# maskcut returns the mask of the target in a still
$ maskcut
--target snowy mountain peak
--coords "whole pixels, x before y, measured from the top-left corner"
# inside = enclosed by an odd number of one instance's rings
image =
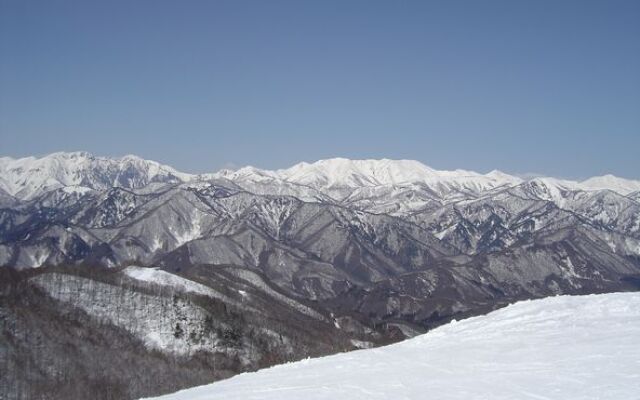
[[[484,175],[487,177],[492,178],[498,180],[512,181],[515,183],[523,181],[519,178],[508,174],[496,169],[495,169]]]
[[[569,180],[565,180],[548,177],[539,177],[531,179],[526,182],[527,187],[535,188],[544,188],[545,191],[553,192],[552,198],[557,198],[562,197],[559,192],[566,191],[592,191],[609,190],[624,195],[629,195],[640,190],[640,181],[635,181],[617,177],[609,174],[602,176],[590,178],[581,182]]]
[[[51,190],[67,186],[80,186],[99,190],[112,187],[140,188],[151,183],[173,183],[224,178],[235,183],[248,191],[262,194],[273,193],[293,195],[306,200],[311,200],[326,196],[339,200],[346,198],[353,190],[367,188],[394,188],[399,186],[416,185],[431,191],[442,198],[457,198],[461,195],[477,195],[494,189],[515,186],[523,183],[522,179],[497,170],[484,174],[460,169],[451,171],[434,169],[414,160],[331,158],[310,163],[302,162],[286,169],[268,170],[247,166],[234,171],[224,170],[210,174],[193,175],[179,172],[171,167],[130,154],[119,158],[100,157],[84,151],[70,152],[56,152],[40,158],[32,157],[16,158],[0,157],[0,188],[6,193],[19,199],[28,199]],[[609,190],[625,195],[640,192],[640,181],[619,178],[612,175],[605,175],[591,178],[581,182],[551,178],[535,178],[524,182],[528,186],[536,186],[548,193],[549,200],[559,198],[561,192],[582,190],[586,191]]]
[[[98,190],[114,187],[139,188],[155,182],[178,182],[191,179],[192,175],[181,173],[170,167],[132,155],[128,155],[121,158],[98,157],[86,152],[56,152],[40,158],[32,157],[27,157],[16,159],[5,157],[0,161],[0,187],[10,194],[19,198],[28,199],[56,188],[71,186],[80,186]]]
[[[610,174],[601,176],[593,177],[583,181],[580,184],[583,190],[606,190],[604,189],[612,190],[621,194],[626,195],[640,190],[640,181],[620,178]]]
[[[353,160],[342,158],[335,158],[317,161],[311,164],[307,163],[300,163],[288,169],[275,171],[280,178],[295,183],[320,187],[350,187],[388,185],[410,182],[418,182],[423,180],[427,177],[433,175],[436,171],[417,161],[409,160],[392,160],[388,159],[374,160]]]
[[[85,151],[74,151],[70,152],[56,152],[52,153],[44,157],[59,158],[66,158],[70,159],[77,158],[91,158],[95,157],[90,153]]]

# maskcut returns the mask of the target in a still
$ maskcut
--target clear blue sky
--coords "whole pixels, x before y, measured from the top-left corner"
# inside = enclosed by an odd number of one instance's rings
[[[229,164],[276,168],[327,157],[416,159],[438,169],[466,168],[485,172],[495,168],[511,172],[533,172],[576,178],[609,172],[625,177],[640,178],[640,1],[518,1],[271,1],[130,1],[0,0],[0,155],[19,156],[65,150],[85,150],[101,155],[138,154],[191,172],[212,171]]]

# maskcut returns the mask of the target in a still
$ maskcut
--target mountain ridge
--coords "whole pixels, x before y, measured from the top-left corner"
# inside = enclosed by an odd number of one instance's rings
[[[133,189],[143,187],[151,183],[172,183],[222,179],[254,185],[264,184],[272,181],[312,188],[331,196],[341,196],[340,189],[387,186],[392,187],[413,184],[424,184],[440,191],[465,190],[479,193],[502,187],[512,186],[529,181],[544,181],[547,185],[564,190],[582,190],[586,191],[609,190],[625,195],[640,191],[640,180],[633,180],[607,175],[593,177],[580,181],[564,180],[547,177],[541,177],[524,180],[516,176],[495,170],[485,174],[460,169],[451,171],[433,169],[416,160],[369,159],[359,160],[336,158],[321,160],[312,163],[302,162],[285,169],[269,170],[246,166],[235,171],[227,170],[202,174],[191,174],[178,171],[172,167],[131,155],[116,158],[95,156],[87,152],[57,152],[42,157],[0,158],[0,188],[13,197],[29,199],[50,190],[66,186],[86,186],[92,189],[103,189],[110,186],[119,186]]]
[[[517,179],[496,170],[484,175],[467,171],[437,171],[414,161],[332,159],[270,172],[251,167],[205,175],[183,175],[169,167],[130,156],[115,160],[76,153],[55,155],[45,160],[27,159],[9,167],[10,174],[0,174],[0,181],[19,183],[15,197],[0,185],[0,273],[8,279],[0,282],[0,292],[10,308],[0,307],[0,322],[12,321],[7,332],[13,341],[0,343],[0,361],[8,353],[17,372],[7,379],[22,383],[0,386],[30,388],[45,394],[48,387],[64,387],[54,398],[85,398],[97,382],[110,389],[101,398],[129,398],[161,393],[294,359],[398,341],[435,328],[451,320],[481,314],[514,301],[566,294],[582,294],[640,290],[640,191],[625,195],[612,190],[581,190],[578,183],[550,178]],[[119,361],[108,352],[119,343],[127,343],[121,351],[140,365],[152,366],[154,378],[136,377],[133,386],[125,381]],[[42,354],[55,354],[60,361],[49,373],[35,378],[20,356],[48,365]],[[65,351],[46,338],[50,328],[67,339],[73,358],[59,357]],[[607,184],[632,190],[624,181],[607,177],[588,183],[592,188]],[[84,355],[88,345],[110,363],[106,370]],[[79,325],[85,326],[85,335],[102,337],[95,343],[67,334]],[[35,329],[39,342],[34,345],[25,333]],[[176,381],[164,378],[173,376],[172,366],[178,365]],[[5,169],[10,160],[3,157],[0,163]],[[39,307],[25,314],[29,303]],[[10,398],[20,398],[20,392],[11,392]],[[153,364],[159,354],[163,363]]]

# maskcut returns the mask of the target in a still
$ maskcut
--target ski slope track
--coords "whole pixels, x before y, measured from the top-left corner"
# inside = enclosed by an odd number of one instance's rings
[[[615,293],[600,295],[578,296],[561,296],[517,303],[486,315],[450,323],[421,336],[397,344],[375,349],[357,351],[282,365],[252,373],[246,373],[227,380],[156,398],[156,400],[246,400],[331,399],[335,400],[374,399],[422,399],[429,398],[445,400],[495,399],[619,399],[640,399],[640,293]]]

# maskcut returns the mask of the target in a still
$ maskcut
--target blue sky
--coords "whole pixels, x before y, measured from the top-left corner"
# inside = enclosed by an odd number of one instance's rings
[[[327,157],[416,159],[438,169],[466,168],[485,172],[495,168],[514,173],[532,172],[578,178],[605,173],[640,179],[640,1],[415,1],[120,1],[0,0],[0,155],[20,156],[64,150],[85,150],[101,155],[139,154],[191,172],[212,171],[228,165],[276,168]]]

